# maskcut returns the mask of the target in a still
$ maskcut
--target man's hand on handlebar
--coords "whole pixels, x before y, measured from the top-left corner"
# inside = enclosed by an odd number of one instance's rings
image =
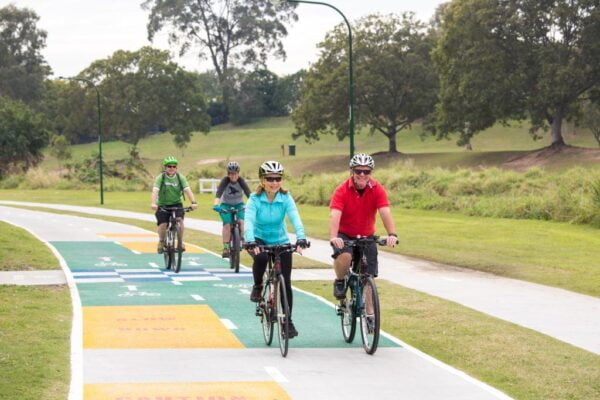
[[[220,213],[221,213],[222,210],[220,205],[214,205],[213,208],[214,211]]]
[[[399,241],[396,235],[390,234],[392,235],[388,235],[386,241],[386,246],[391,247],[395,247],[395,245],[399,243]]]
[[[156,203],[152,203],[151,206],[152,210],[156,211],[158,209],[158,205]]]
[[[342,249],[344,246],[344,241],[342,238],[338,237],[335,237],[330,239],[330,244],[335,247],[339,249]]]

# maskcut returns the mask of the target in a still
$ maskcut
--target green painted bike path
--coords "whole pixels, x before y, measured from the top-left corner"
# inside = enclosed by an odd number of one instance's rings
[[[69,242],[56,241],[51,244],[61,253],[74,276],[83,307],[104,306],[129,306],[205,304],[211,307],[221,320],[229,320],[231,332],[248,348],[265,348],[259,317],[255,317],[255,305],[248,300],[252,283],[251,273],[247,271],[235,275],[230,269],[227,261],[211,253],[184,253],[181,272],[177,275],[163,268],[163,256],[156,254],[143,253],[138,254],[115,242],[103,241]],[[300,334],[289,343],[292,348],[341,348],[362,346],[359,331],[353,344],[347,344],[342,337],[340,321],[332,305],[294,289],[294,303],[293,320]],[[399,347],[396,343],[382,336],[380,340],[380,347]]]

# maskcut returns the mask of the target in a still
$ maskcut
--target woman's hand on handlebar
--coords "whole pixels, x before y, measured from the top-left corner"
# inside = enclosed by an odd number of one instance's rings
[[[260,248],[257,244],[256,242],[247,242],[244,246],[250,255],[258,255],[260,252]]]

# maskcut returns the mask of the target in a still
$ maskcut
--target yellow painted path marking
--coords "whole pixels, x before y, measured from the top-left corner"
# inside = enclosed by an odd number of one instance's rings
[[[290,400],[291,398],[277,383],[261,381],[254,382],[246,381],[242,382],[210,382],[176,383],[98,384],[84,384],[84,400],[109,400],[121,399],[125,400],[152,399],[179,399],[202,400],[216,399],[229,400]]]
[[[134,250],[143,253],[156,253],[156,249],[157,245],[155,241],[147,242],[127,242],[119,241],[119,244],[131,250]],[[192,253],[194,254],[205,253],[206,251],[200,247],[187,243],[186,244],[186,253]]]
[[[160,306],[111,306],[83,307],[83,348],[111,348],[115,349],[140,348],[244,348],[243,344],[223,324],[211,308],[207,305],[170,305]]]

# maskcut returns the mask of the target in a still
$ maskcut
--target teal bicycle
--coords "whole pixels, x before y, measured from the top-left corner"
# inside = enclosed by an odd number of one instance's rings
[[[357,319],[360,319],[361,335],[364,350],[371,355],[377,350],[380,334],[380,307],[377,289],[374,278],[364,271],[367,261],[365,250],[366,246],[374,242],[380,245],[386,245],[386,238],[380,239],[376,236],[370,237],[359,237],[353,240],[345,240],[344,245],[353,248],[351,265],[345,277],[346,297],[340,301],[336,308],[337,314],[341,319],[342,334],[347,343],[352,343],[355,337],[356,331]]]

